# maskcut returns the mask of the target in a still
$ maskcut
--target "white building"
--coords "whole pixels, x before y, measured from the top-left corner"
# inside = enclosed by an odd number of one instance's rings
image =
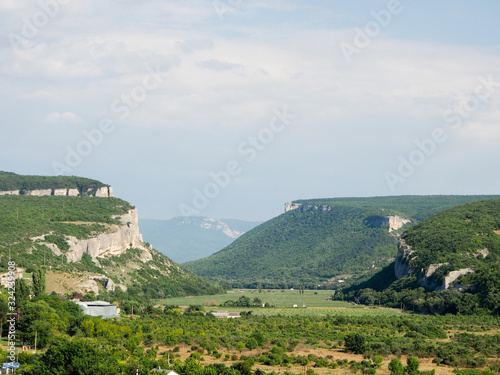
[[[120,317],[117,310],[117,306],[103,301],[94,301],[90,302],[75,302],[80,306],[81,306],[85,315],[93,316],[95,317],[102,316],[103,319],[116,318]]]

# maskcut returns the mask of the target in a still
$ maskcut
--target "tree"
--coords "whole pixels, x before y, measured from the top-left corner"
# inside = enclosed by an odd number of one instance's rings
[[[366,350],[366,340],[364,336],[358,333],[354,333],[347,335],[345,339],[345,345],[348,350],[353,352],[356,354],[363,354]]]
[[[15,296],[16,306],[22,308],[27,301],[29,301],[30,291],[30,290],[26,282],[23,278],[16,278],[15,283]]]
[[[405,369],[406,372],[410,375],[415,375],[419,374],[419,367],[420,363],[417,357],[408,357],[407,360],[407,365]]]
[[[377,355],[373,357],[373,361],[375,365],[379,368],[380,368],[382,364],[384,359],[383,356],[379,355]]]
[[[403,365],[398,358],[393,358],[389,364],[388,368],[391,373],[391,375],[403,375],[404,373],[404,369]]]
[[[46,289],[46,285],[45,272],[43,269],[39,268],[32,274],[33,286],[33,291],[35,296],[37,297],[42,295],[45,294]]]
[[[241,341],[238,341],[236,344],[236,349],[241,353],[245,348],[245,343]]]
[[[250,350],[251,350],[255,349],[258,345],[258,343],[256,339],[252,337],[248,337],[245,342],[245,346]]]

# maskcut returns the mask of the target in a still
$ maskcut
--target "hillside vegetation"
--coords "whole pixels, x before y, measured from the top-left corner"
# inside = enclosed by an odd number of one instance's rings
[[[22,191],[44,189],[56,189],[69,188],[78,189],[80,192],[84,191],[93,190],[106,186],[110,186],[99,181],[82,177],[70,176],[34,176],[20,175],[10,172],[0,171],[0,191],[8,191],[17,190]]]
[[[399,306],[403,304],[408,308],[423,312],[477,313],[483,311],[500,312],[500,198],[462,205],[437,214],[422,223],[411,228],[402,235],[403,239],[411,248],[408,274],[399,280],[395,280],[394,267],[389,267],[371,279],[338,293],[337,298],[346,298],[369,304],[376,302],[390,306]],[[450,284],[450,290],[443,290],[443,279],[453,271],[467,269],[471,272],[463,275]],[[432,264],[436,272],[428,272]]]
[[[294,203],[311,206],[318,206],[320,209],[297,209],[285,213],[259,226],[245,234],[223,250],[207,258],[185,264],[186,267],[198,274],[209,278],[230,281],[235,286],[256,287],[260,282],[265,287],[297,287],[301,284],[311,288],[319,284],[328,287],[339,285],[327,283],[333,278],[355,276],[381,269],[392,261],[397,254],[398,230],[389,234],[389,226],[380,219],[390,216],[398,216],[412,220],[403,229],[424,220],[438,211],[468,202],[491,198],[496,196],[403,196],[397,197],[351,198],[322,199],[295,201]],[[329,210],[323,210],[323,206],[329,206]]]

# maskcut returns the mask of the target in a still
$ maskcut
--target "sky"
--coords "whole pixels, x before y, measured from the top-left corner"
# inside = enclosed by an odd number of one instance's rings
[[[141,218],[168,219],[177,216],[206,216],[220,219],[267,220],[282,213],[285,202],[300,199],[363,196],[451,194],[500,194],[500,87],[500,1],[430,0],[213,0],[1,0],[0,5],[0,170],[37,175],[75,175],[97,179],[114,187],[115,195],[137,206]]]

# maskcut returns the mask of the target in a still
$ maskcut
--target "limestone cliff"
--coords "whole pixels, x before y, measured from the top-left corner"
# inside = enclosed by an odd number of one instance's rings
[[[85,191],[80,191],[75,188],[58,188],[46,189],[24,190],[12,190],[0,191],[0,195],[17,195],[40,196],[81,196],[79,195],[94,197],[114,197],[113,190],[112,186],[104,186],[95,190],[89,189]]]
[[[302,204],[290,202],[285,203],[285,212],[286,212],[298,209],[303,212],[306,211],[331,211],[334,207],[326,205],[306,204]]]
[[[466,287],[459,285],[450,285],[453,283],[461,276],[475,272],[470,268],[466,268],[449,272],[443,279],[442,283],[438,284],[432,280],[432,276],[444,265],[449,265],[449,263],[440,263],[438,264],[430,264],[427,269],[422,269],[418,274],[418,284],[422,287],[435,290],[439,290],[453,288],[462,289]],[[398,253],[395,262],[395,276],[399,279],[405,276],[409,276],[416,273],[412,268],[410,262],[418,256],[418,253],[402,239],[400,239],[398,245]]]
[[[82,258],[83,254],[89,254],[95,263],[99,264],[98,258],[102,258],[113,255],[118,256],[122,254],[129,248],[137,248],[143,251],[141,258],[143,262],[148,262],[152,260],[152,256],[148,249],[144,246],[142,235],[139,231],[137,209],[132,209],[126,214],[120,217],[121,225],[107,225],[107,229],[105,233],[101,233],[95,237],[81,240],[71,236],[67,236],[66,240],[69,246],[69,250],[64,252],[68,262],[79,262]],[[44,235],[33,239],[48,247],[57,255],[61,255],[62,252],[55,244],[47,243],[43,240]]]

